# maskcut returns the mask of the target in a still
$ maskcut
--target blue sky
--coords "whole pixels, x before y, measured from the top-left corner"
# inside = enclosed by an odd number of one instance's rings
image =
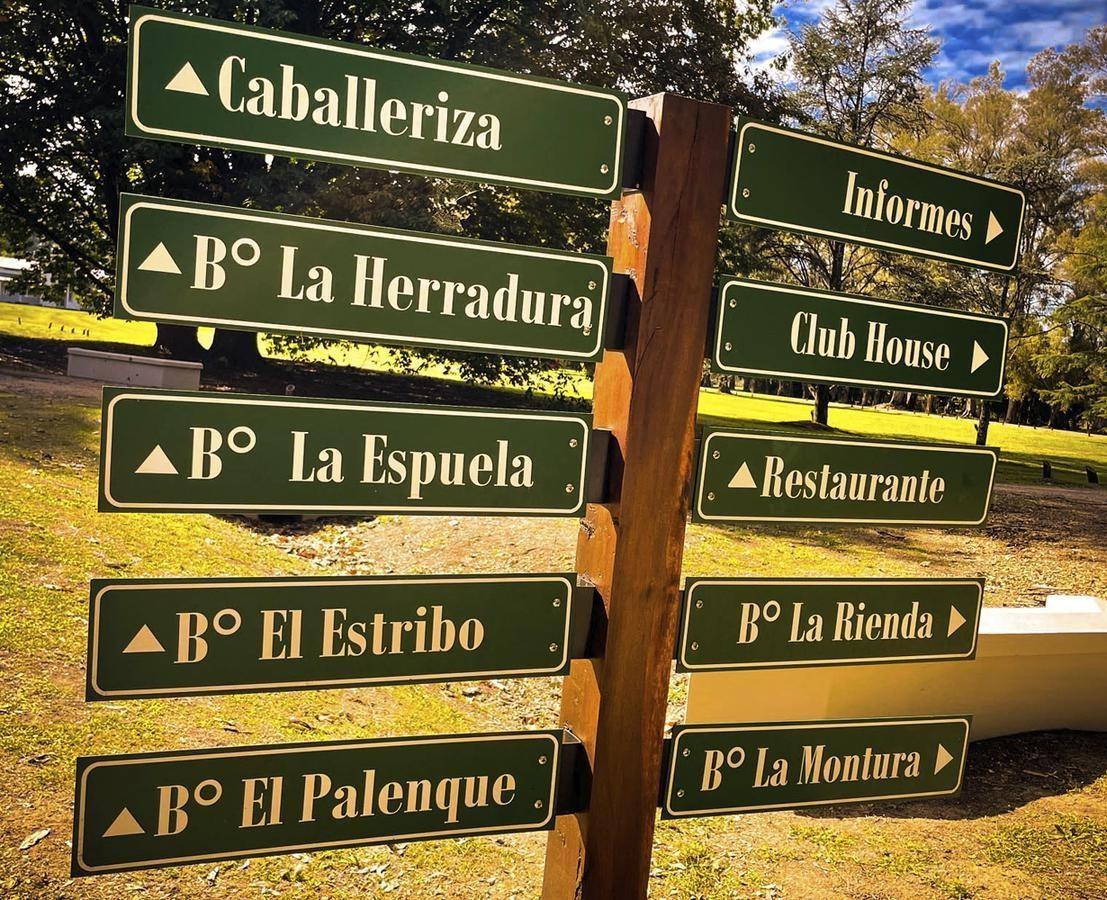
[[[1040,49],[1079,41],[1089,28],[1107,22],[1107,0],[1045,0],[1035,3],[1018,0],[916,0],[911,17],[911,25],[929,26],[942,45],[934,65],[927,75],[929,81],[955,80],[961,82],[986,73],[989,64],[997,58],[1007,74],[1007,86],[1016,89],[1025,87],[1025,64]],[[791,0],[777,7],[778,14],[786,17],[788,29],[797,29],[803,24],[816,21],[824,8],[834,0]],[[761,37],[754,45],[755,62],[762,66],[786,48],[786,31],[779,29]]]

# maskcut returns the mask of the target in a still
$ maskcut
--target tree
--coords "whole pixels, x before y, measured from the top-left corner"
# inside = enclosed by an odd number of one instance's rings
[[[926,30],[906,27],[911,0],[839,0],[823,13],[818,23],[805,26],[790,42],[792,67],[797,89],[793,98],[803,125],[836,140],[867,147],[883,145],[891,133],[922,129],[925,120],[920,103],[923,93],[922,73],[939,49]],[[882,276],[890,255],[821,239],[777,234],[768,241],[768,274],[784,273],[804,285],[867,293]],[[815,384],[810,389],[815,402],[811,421],[826,426],[831,388]]]
[[[602,249],[607,206],[591,201],[280,158],[269,164],[259,155],[130,139],[123,136],[123,96],[125,81],[126,5],[105,0],[46,0],[40,3],[7,3],[0,21],[0,233],[41,239],[30,278],[40,281],[63,258],[74,286],[101,314],[110,310],[118,194],[121,190],[404,227],[584,250]],[[671,89],[773,118],[773,92],[762,93],[740,71],[746,44],[771,22],[771,0],[756,0],[740,9],[724,1],[654,0],[639,4],[552,2],[465,0],[357,4],[326,0],[168,0],[162,6],[187,12],[448,59],[620,88],[634,95]],[[472,377],[521,376],[545,366],[535,360],[431,354],[465,368]],[[231,338],[229,352],[242,352],[244,341]]]

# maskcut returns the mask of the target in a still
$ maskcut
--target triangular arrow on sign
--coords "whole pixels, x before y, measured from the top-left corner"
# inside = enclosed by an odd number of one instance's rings
[[[122,653],[126,654],[135,653],[145,653],[164,652],[165,648],[145,623],[138,631],[132,639],[123,650]]]
[[[757,484],[754,480],[747,463],[743,462],[741,466],[736,472],[728,484],[728,488],[756,488]]]
[[[186,62],[182,67],[166,85],[166,90],[203,96],[208,96],[208,92],[190,62]]]
[[[974,339],[970,373],[974,373],[983,365],[991,359]]]
[[[1004,232],[1004,230],[992,212],[989,210],[985,242],[986,245],[991,243],[997,237]]]
[[[937,755],[934,770],[935,776],[950,763],[953,759],[952,755],[939,742],[937,749]]]
[[[950,611],[949,622],[947,630],[947,637],[952,636],[961,626],[965,624],[966,620],[962,614],[955,607],[951,607]]]
[[[102,837],[110,837],[131,835],[146,834],[144,830],[126,807],[124,807],[117,817],[103,834]]]
[[[137,268],[142,271],[156,272],[170,274],[181,274],[181,271],[174,260],[163,242],[159,242],[156,246]]]
[[[159,444],[155,446],[142,463],[135,469],[135,474],[169,474],[176,475],[180,473],[165,453]]]

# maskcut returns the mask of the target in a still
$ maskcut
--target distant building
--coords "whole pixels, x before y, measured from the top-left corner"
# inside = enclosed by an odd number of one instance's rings
[[[6,302],[40,306],[58,307],[59,304],[46,301],[37,296],[16,293],[11,290],[11,281],[33,266],[33,262],[22,259],[0,256],[0,302]],[[66,289],[65,298],[61,306],[68,309],[81,309],[71,290]]]

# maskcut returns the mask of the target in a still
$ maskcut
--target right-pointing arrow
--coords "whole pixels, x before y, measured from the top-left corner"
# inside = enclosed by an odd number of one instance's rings
[[[935,763],[934,772],[935,776],[953,760],[953,756],[939,742],[937,749],[936,761]]]
[[[102,836],[106,838],[119,836],[145,834],[144,830],[125,806]]]
[[[728,488],[756,488],[757,484],[754,480],[747,463],[743,462],[728,484]]]
[[[956,608],[951,606],[950,611],[949,622],[947,630],[947,637],[952,636],[959,628],[965,624],[966,619]]]
[[[986,245],[991,243],[997,237],[1004,232],[1003,228],[995,217],[993,213],[989,210],[985,242]]]
[[[974,373],[990,359],[988,355],[975,339],[973,342],[973,349],[970,373]]]

